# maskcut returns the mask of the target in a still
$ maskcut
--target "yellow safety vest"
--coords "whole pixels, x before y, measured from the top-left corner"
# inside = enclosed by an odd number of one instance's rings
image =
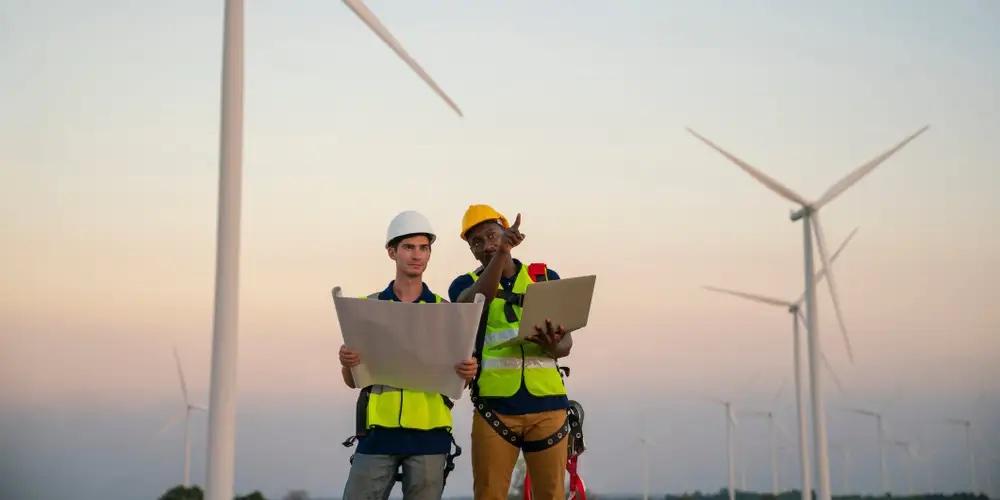
[[[374,427],[426,430],[445,428],[449,430],[453,427],[449,401],[441,394],[397,388],[386,385],[377,384],[371,386],[367,408],[365,429],[370,429]],[[443,299],[435,293],[435,303],[440,303]],[[378,292],[366,298],[377,299]],[[420,303],[427,303],[421,299]]]
[[[505,312],[506,300],[506,291],[498,284],[498,293],[489,306],[481,359],[481,368],[478,380],[478,395],[485,397],[511,397],[520,389],[522,377],[529,393],[538,397],[565,395],[566,390],[555,360],[538,345],[531,343],[498,347],[502,343],[517,336],[522,315],[522,306],[518,303],[511,304],[517,321],[509,321]],[[522,297],[532,280],[528,272],[528,266],[522,264],[513,284],[511,292]],[[475,271],[468,273],[475,283],[479,278]]]

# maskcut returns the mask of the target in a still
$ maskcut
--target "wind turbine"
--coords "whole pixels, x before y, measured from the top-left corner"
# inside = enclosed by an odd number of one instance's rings
[[[726,424],[727,467],[727,488],[729,500],[735,500],[736,468],[736,458],[735,437],[737,425],[737,421],[734,412],[732,402],[723,400],[713,399],[713,401],[723,406],[725,410]]]
[[[784,383],[783,381],[771,402],[771,409],[766,411],[754,410],[741,412],[745,416],[758,417],[767,419],[768,425],[768,432],[769,450],[771,466],[771,472],[772,494],[777,497],[780,491],[780,486],[778,464],[778,452],[777,431],[782,430],[775,421],[773,409],[780,398],[784,388]],[[746,460],[744,460],[744,477],[745,475]],[[743,488],[747,489],[744,483]]]
[[[853,361],[853,355],[842,314],[835,280],[826,246],[826,240],[819,216],[820,209],[845,191],[900,149],[926,130],[925,126],[887,151],[860,166],[833,185],[817,201],[811,202],[749,164],[731,154],[689,128],[689,132],[710,147],[716,150],[771,190],[784,198],[802,207],[790,215],[793,222],[802,218],[805,278],[809,364],[811,386],[814,447],[819,484],[818,500],[831,500],[825,407],[819,365],[822,352],[819,339],[812,245],[814,232],[822,264],[827,274],[827,282],[849,358]]]
[[[993,475],[992,470],[1000,470],[1000,459],[996,456],[989,455],[988,457],[989,461],[993,463],[994,467],[986,467],[986,479],[987,485],[988,495],[993,495],[998,493],[994,491],[993,480],[992,481]]]
[[[192,404],[187,391],[185,379],[180,359],[175,347],[173,351],[185,408],[183,413],[184,423],[184,448],[183,471],[183,486],[186,488],[190,486],[190,464],[191,450],[190,427],[190,417],[192,411],[208,411],[204,407]],[[174,418],[165,428],[173,424]]]
[[[650,486],[650,466],[648,445],[649,445],[647,438],[642,436],[638,439],[641,451],[643,474],[643,500],[649,500]]]
[[[812,479],[808,448],[808,429],[806,403],[803,391],[801,354],[799,324],[802,319],[801,306],[805,298],[805,292],[795,300],[785,300],[761,295],[714,287],[704,287],[708,290],[738,297],[764,304],[784,308],[792,315],[793,325],[793,363],[796,392],[796,401],[798,414],[799,456],[801,476],[801,500],[810,500],[812,495]],[[856,227],[842,243],[832,256],[829,262],[834,263],[841,253],[857,232]],[[844,390],[824,353],[819,353],[837,386],[842,391]],[[825,267],[814,277],[817,283],[822,281],[826,275]]]
[[[777,497],[779,493],[779,476],[777,460],[776,426],[773,411],[749,411],[743,412],[743,415],[754,417],[758,417],[766,419],[768,424],[768,434],[771,475],[772,494]],[[744,468],[746,461],[744,460]]]
[[[947,423],[961,426],[965,428],[966,442],[967,451],[969,456],[970,475],[971,483],[971,491],[974,495],[978,493],[979,489],[976,471],[976,460],[974,446],[972,438],[972,422],[968,420],[951,418],[946,420]]]
[[[912,471],[913,467],[913,461],[917,456],[915,446],[911,442],[900,440],[893,440],[892,444],[902,449],[903,453],[903,463],[907,479],[908,496],[913,497],[914,493],[913,475]]]
[[[212,359],[208,444],[206,500],[228,500],[233,498],[235,447],[235,432],[239,259],[243,130],[244,61],[244,0],[225,0],[222,82],[221,87],[220,164]],[[361,0],[344,0],[345,4],[461,117],[461,111],[364,4]]]
[[[876,419],[877,429],[877,436],[880,458],[880,476],[882,492],[887,495],[891,493],[890,490],[886,458],[886,444],[884,423],[882,414],[871,410],[854,408],[847,411],[861,415],[872,417]]]

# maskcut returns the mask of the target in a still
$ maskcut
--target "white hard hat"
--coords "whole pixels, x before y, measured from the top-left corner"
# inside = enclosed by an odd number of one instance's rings
[[[435,240],[436,236],[432,227],[427,218],[418,212],[410,210],[411,211],[404,211],[395,216],[390,223],[387,230],[385,245],[388,246],[391,241],[399,237],[418,234],[426,234],[432,244]]]

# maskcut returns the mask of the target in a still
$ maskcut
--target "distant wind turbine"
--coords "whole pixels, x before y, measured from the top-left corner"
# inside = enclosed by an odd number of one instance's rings
[[[643,500],[649,500],[650,488],[650,465],[648,439],[644,436],[642,436],[638,439],[641,452],[643,479]]]
[[[913,480],[913,462],[917,455],[916,447],[913,443],[901,440],[895,440],[891,443],[900,448],[904,453],[902,459],[907,481],[908,496],[913,497],[915,492]]]
[[[887,466],[885,428],[882,414],[871,410],[854,408],[847,411],[857,414],[872,417],[876,419],[877,435],[877,440],[879,448],[880,460],[880,477],[882,492],[887,495],[891,494]]]
[[[976,471],[976,459],[974,445],[972,437],[972,422],[969,420],[951,418],[946,420],[947,423],[964,427],[966,440],[966,446],[969,459],[971,492],[975,495],[979,493],[979,489]]]
[[[207,411],[207,409],[201,406],[193,404],[190,400],[180,359],[175,347],[173,353],[176,365],[182,395],[184,403],[184,410],[169,420],[160,431],[160,434],[173,425],[178,419],[183,418],[184,423],[183,486],[186,488],[190,486],[190,465],[191,449],[190,426],[190,419],[192,411]]]
[[[746,411],[741,414],[752,417],[758,417],[766,419],[768,424],[768,434],[771,474],[771,485],[772,493],[776,498],[779,493],[779,476],[777,460],[777,440],[774,416],[773,411]],[[744,459],[744,468],[747,461]]]
[[[224,14],[224,33],[222,69],[218,215],[210,404],[209,420],[206,500],[228,500],[233,498],[233,485],[235,470],[235,429],[239,263],[243,126],[244,70],[244,0],[226,0]],[[461,111],[383,25],[361,0],[344,0],[345,4],[460,116]]]
[[[784,389],[784,383],[783,381],[770,403],[770,409],[766,411],[754,410],[740,412],[743,415],[754,417],[758,417],[766,419],[768,424],[768,434],[771,475],[772,494],[776,497],[780,494],[780,485],[778,461],[778,450],[779,448],[777,432],[782,430],[775,420],[774,409],[778,402]],[[747,460],[744,460],[744,472]]]
[[[736,482],[736,452],[735,443],[737,424],[732,402],[723,400],[714,399],[711,400],[723,406],[725,411],[726,425],[727,468],[727,488],[729,500],[735,500]]]
[[[1000,496],[1000,493],[994,490],[993,479],[993,470],[1000,470],[1000,457],[990,455],[986,458],[992,463],[992,467],[986,467],[986,474],[987,488],[990,495]]]
[[[691,129],[687,130],[707,145],[720,153],[775,193],[798,205],[800,209],[790,215],[793,222],[802,218],[807,315],[807,322],[810,378],[811,384],[814,448],[819,483],[818,500],[831,500],[825,406],[819,365],[822,351],[819,336],[812,246],[814,233],[822,264],[827,274],[827,282],[849,358],[853,361],[853,354],[841,310],[836,283],[827,248],[825,235],[819,219],[819,210],[845,191],[904,146],[928,129],[925,126],[887,151],[860,166],[833,185],[817,200],[811,202],[774,179],[723,149]]]

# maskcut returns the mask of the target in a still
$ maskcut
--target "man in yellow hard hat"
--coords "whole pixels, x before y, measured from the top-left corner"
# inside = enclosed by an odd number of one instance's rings
[[[445,395],[377,385],[362,388],[358,399],[356,435],[344,443],[346,447],[358,440],[357,452],[352,458],[351,468],[343,496],[344,500],[382,500],[388,497],[395,482],[401,480],[404,500],[440,500],[447,474],[453,467],[453,460],[461,451],[451,454],[452,436],[451,402]],[[444,300],[432,292],[422,279],[431,255],[432,244],[436,237],[428,220],[418,212],[406,211],[397,215],[391,222],[387,231],[385,246],[389,257],[395,264],[395,278],[384,290],[369,295],[368,299],[420,303],[438,303]],[[361,362],[360,354],[342,345],[339,354],[345,384],[354,389],[356,385],[350,369]],[[457,376],[467,381],[473,378],[477,370],[477,361],[472,357],[454,365]]]
[[[556,360],[569,355],[573,338],[558,324],[534,325],[536,334],[527,344],[502,345],[518,335],[523,297],[528,285],[537,281],[558,279],[559,275],[542,264],[526,265],[511,256],[511,251],[526,238],[520,231],[521,215],[510,225],[504,216],[488,205],[470,205],[462,220],[461,237],[468,243],[473,256],[482,265],[475,270],[457,277],[448,289],[452,302],[471,302],[476,293],[484,294],[488,302],[477,338],[476,357],[479,361],[479,371],[472,385],[474,408],[472,439],[472,455],[474,482],[474,495],[477,500],[506,500],[512,471],[522,450],[532,482],[533,498],[540,500],[563,500],[569,425],[567,421],[568,398]]]

